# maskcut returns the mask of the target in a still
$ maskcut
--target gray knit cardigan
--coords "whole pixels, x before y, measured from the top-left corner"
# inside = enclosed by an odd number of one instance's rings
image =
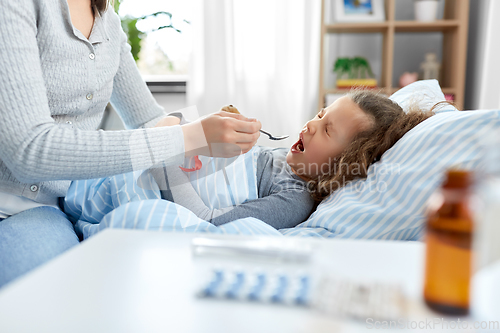
[[[153,163],[164,162],[168,164],[182,163],[184,155],[184,143],[181,127],[149,128],[164,116],[164,111],[154,100],[137,69],[118,16],[111,9],[96,18],[90,38],[86,38],[72,25],[67,0],[0,0],[0,191],[29,198],[41,203],[52,203],[56,197],[64,196],[71,180],[98,178],[150,167]],[[96,131],[106,106],[110,101],[120,115],[128,129],[123,131]]]

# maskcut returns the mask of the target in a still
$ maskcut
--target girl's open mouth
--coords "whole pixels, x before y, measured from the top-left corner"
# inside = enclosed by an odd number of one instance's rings
[[[304,146],[302,136],[302,132],[299,136],[299,140],[291,147],[291,152],[294,153],[303,153],[305,149]]]

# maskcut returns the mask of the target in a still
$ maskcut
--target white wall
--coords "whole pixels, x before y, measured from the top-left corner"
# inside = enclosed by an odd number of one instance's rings
[[[176,111],[187,107],[186,93],[152,93],[158,104],[160,104],[164,108],[167,113]]]
[[[500,109],[500,45],[499,41],[500,27],[500,1],[496,0],[472,0],[471,5],[469,24],[469,35],[465,103],[465,109]]]

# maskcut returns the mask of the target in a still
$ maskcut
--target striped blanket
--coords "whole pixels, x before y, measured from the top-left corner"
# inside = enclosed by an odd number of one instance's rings
[[[75,229],[81,238],[87,238],[106,228],[124,228],[180,232],[202,232],[251,235],[282,235],[278,230],[255,218],[245,218],[217,227],[206,221],[202,220],[186,208],[161,199],[159,188],[149,172],[137,171],[131,173],[105,178],[72,182],[65,199],[65,211],[75,224]],[[194,188],[207,206],[216,209],[238,204],[257,198],[256,162],[260,148],[255,146],[250,152],[234,159],[223,159],[200,157],[203,167],[195,172],[188,173]],[[184,167],[190,168],[193,161],[187,159]]]
[[[500,136],[500,110],[459,112],[453,106],[446,106],[438,111],[437,115],[423,122],[409,132],[382,156],[381,160],[368,168],[368,179],[353,182],[335,192],[323,201],[309,219],[294,228],[277,230],[254,218],[245,218],[217,227],[197,218],[194,214],[182,207],[160,199],[158,187],[148,173],[138,172],[102,179],[73,182],[68,192],[65,204],[66,212],[74,222],[78,233],[86,238],[105,228],[131,228],[166,231],[228,233],[235,234],[370,239],[393,240],[419,240],[424,235],[426,203],[442,182],[445,171],[450,168],[476,170],[486,164],[483,154],[491,136]],[[256,148],[234,160],[203,158],[201,169],[189,175],[192,185],[208,207],[215,208],[227,207],[257,198],[256,161],[260,148]],[[405,110],[416,105],[421,109],[427,109],[445,99],[437,80],[423,80],[410,84],[389,97]],[[185,167],[189,168],[193,166],[187,161]]]

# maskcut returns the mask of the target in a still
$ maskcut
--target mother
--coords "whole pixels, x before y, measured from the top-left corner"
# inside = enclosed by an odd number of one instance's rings
[[[71,180],[104,177],[150,167],[157,163],[175,164],[183,161],[184,155],[209,154],[217,156],[233,156],[249,150],[257,140],[260,123],[238,115],[219,112],[184,126],[165,127],[171,120],[154,100],[137,69],[118,16],[108,7],[107,0],[4,0],[0,12],[0,269],[0,287],[15,278],[79,243],[73,227],[59,205],[59,198],[64,196]],[[112,103],[129,129],[124,131],[96,131],[108,102]]]

